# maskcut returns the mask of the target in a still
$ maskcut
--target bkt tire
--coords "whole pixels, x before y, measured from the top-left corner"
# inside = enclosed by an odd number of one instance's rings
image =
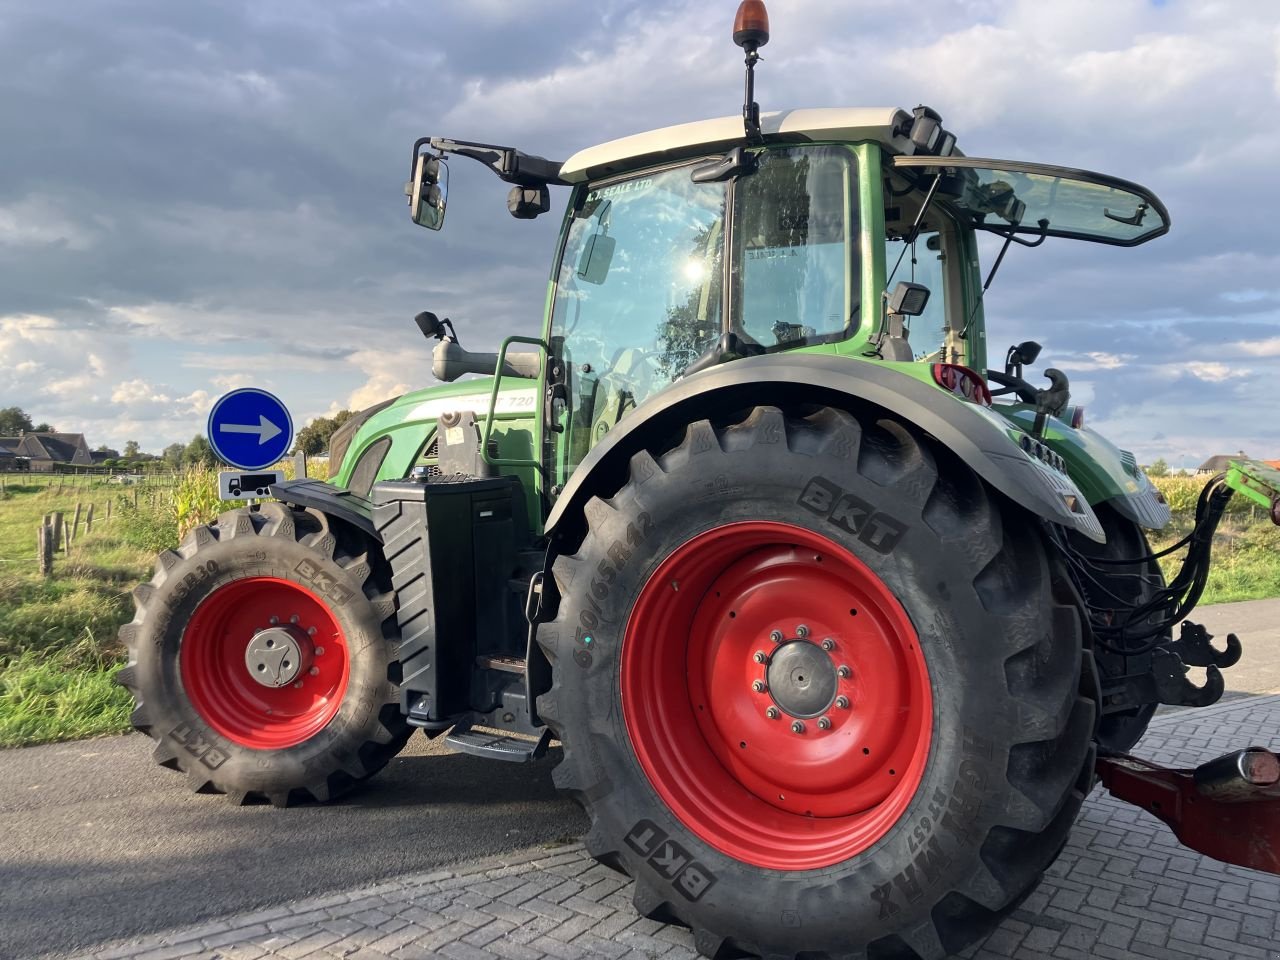
[[[397,706],[394,599],[378,571],[380,560],[357,535],[315,510],[300,511],[270,503],[223,513],[214,524],[195,528],[177,549],[159,555],[154,579],[134,590],[136,616],[119,631],[130,661],[116,678],[134,694],[133,727],[158,741],[153,755],[159,765],[185,773],[196,792],[224,793],[237,803],[266,800],[274,804],[333,799],[382,768],[400,750],[411,732]]]
[[[1075,595],[1048,552],[1037,521],[1000,503],[959,460],[898,422],[822,409],[795,416],[763,406],[733,424],[693,423],[673,450],[636,454],[621,490],[586,505],[587,532],[576,553],[555,559],[556,615],[538,630],[538,642],[553,664],[553,685],[537,706],[565,747],[555,781],[584,804],[592,820],[586,843],[593,856],[635,878],[635,903],[641,914],[692,926],[699,951],[709,956],[938,958],[981,937],[1026,895],[1059,852],[1093,778],[1094,680],[1082,670],[1083,630]]]

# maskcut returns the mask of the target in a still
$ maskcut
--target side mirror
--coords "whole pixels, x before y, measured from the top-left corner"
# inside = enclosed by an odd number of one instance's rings
[[[418,314],[413,319],[425,338],[443,339],[446,331],[444,324],[435,314],[429,311],[425,311]]]
[[[1010,347],[1006,357],[1005,371],[1007,375],[1022,377],[1022,366],[1034,364],[1039,355],[1042,348],[1038,342],[1028,340]]]
[[[432,230],[440,230],[444,221],[448,186],[448,167],[438,157],[428,153],[418,154],[412,180],[405,187],[409,200],[411,218],[414,223]]]

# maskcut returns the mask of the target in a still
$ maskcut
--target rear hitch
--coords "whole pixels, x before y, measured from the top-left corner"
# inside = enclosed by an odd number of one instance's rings
[[[1142,808],[1166,823],[1184,845],[1216,860],[1280,875],[1280,757],[1263,747],[1252,747],[1230,753],[1190,770],[1170,769],[1130,756],[1098,757],[1096,768],[1100,780],[1114,797]]]

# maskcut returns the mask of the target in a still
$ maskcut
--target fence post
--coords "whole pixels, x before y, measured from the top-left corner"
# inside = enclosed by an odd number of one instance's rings
[[[135,511],[138,507],[139,492],[138,485],[135,483],[133,486],[133,504]]]
[[[78,535],[78,527],[80,522],[82,507],[81,502],[77,501],[71,526],[71,540],[74,540]]]
[[[46,520],[42,522],[38,530],[37,557],[39,570],[42,576],[49,576],[52,571],[52,563],[54,548],[52,537],[52,524]]]
[[[60,546],[62,541],[62,533],[64,525],[64,514],[60,511],[55,511],[52,515],[52,524],[53,530],[52,535],[53,549],[55,553]]]
[[[92,532],[91,531],[94,515],[94,504],[90,503],[85,518],[86,535]]]
[[[111,519],[112,511],[112,501],[109,499],[106,503],[106,519],[109,520]]]

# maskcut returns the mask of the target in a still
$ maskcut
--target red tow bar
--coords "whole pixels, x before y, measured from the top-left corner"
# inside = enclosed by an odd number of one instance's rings
[[[1130,756],[1100,757],[1095,768],[1104,786],[1117,798],[1140,807],[1165,822],[1184,845],[1216,860],[1280,875],[1280,757],[1264,748],[1253,747],[1223,756],[1191,770],[1169,769]]]

